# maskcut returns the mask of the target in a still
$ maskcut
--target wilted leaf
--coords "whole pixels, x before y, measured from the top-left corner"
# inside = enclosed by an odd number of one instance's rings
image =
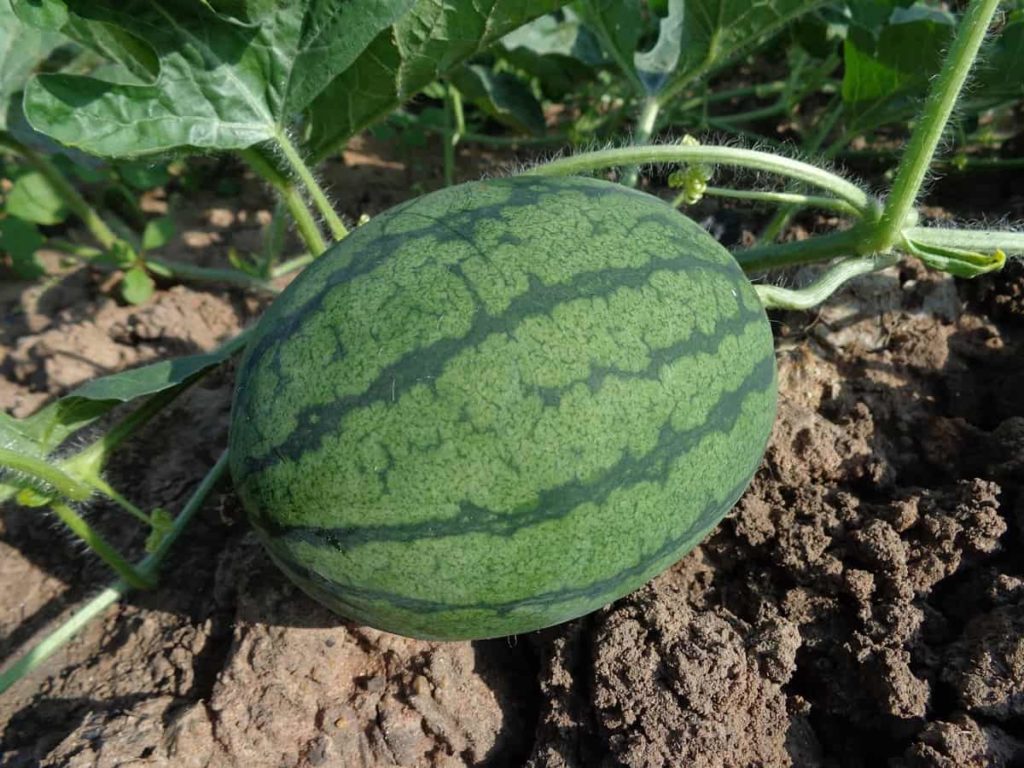
[[[62,142],[104,156],[133,156],[185,147],[213,149],[244,148],[279,136],[290,122],[335,76],[346,69],[376,36],[407,9],[413,0],[305,0],[282,5],[240,0],[229,5],[233,16],[227,16],[223,6],[172,0],[151,3],[147,0],[66,0],[71,19],[81,19],[80,27],[65,26],[64,31],[80,40],[108,28],[118,29],[153,52],[159,67],[152,85],[113,83],[86,76],[50,74],[36,76],[26,89],[25,108],[31,125]],[[119,53],[129,48],[121,39]]]
[[[411,10],[390,28],[381,32],[348,69],[337,77],[313,102],[309,111],[310,146],[315,157],[324,157],[352,136],[390,113],[403,102],[471,56],[485,49],[516,27],[563,4],[565,0],[521,0],[515,3],[498,0],[454,0],[442,4],[431,0],[417,0]]]

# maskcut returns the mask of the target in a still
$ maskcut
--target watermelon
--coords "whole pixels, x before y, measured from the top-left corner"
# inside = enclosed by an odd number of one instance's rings
[[[688,552],[719,522],[748,485],[765,448],[776,410],[776,369],[770,325],[754,291],[730,254],[699,226],[656,197],[596,179],[514,177],[462,184],[410,200],[376,217],[327,251],[282,293],[262,318],[238,371],[230,434],[230,470],[250,522],[276,564],[304,591],[345,617],[396,633],[430,639],[485,638],[529,631],[583,615],[639,587]]]

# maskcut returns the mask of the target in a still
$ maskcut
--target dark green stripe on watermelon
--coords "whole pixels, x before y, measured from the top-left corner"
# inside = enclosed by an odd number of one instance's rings
[[[232,419],[231,470],[251,520],[275,558],[298,584],[344,614],[390,630],[429,637],[475,637],[525,631],[579,615],[634,588],[681,556],[729,509],[755,470],[773,421],[775,390],[771,332],[756,296],[729,254],[690,221],[652,197],[600,181],[504,179],[449,188],[382,214],[331,250],[284,293],[265,316],[240,372]]]

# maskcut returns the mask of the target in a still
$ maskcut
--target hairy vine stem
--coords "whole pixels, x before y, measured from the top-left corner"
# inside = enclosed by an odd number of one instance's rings
[[[844,201],[866,217],[874,212],[876,203],[863,189],[838,175],[801,161],[756,150],[718,146],[694,146],[674,144],[627,147],[595,151],[558,159],[540,165],[526,172],[525,175],[570,175],[613,167],[655,163],[716,164],[772,173],[797,180],[824,190]]]
[[[948,121],[999,4],[999,0],[975,0],[968,7],[958,27],[956,35],[928,97],[918,124],[913,132],[897,171],[890,193],[886,200],[872,243],[874,250],[885,251],[899,241],[901,230],[905,227]]]
[[[85,604],[66,621],[0,674],[0,693],[4,692],[20,679],[34,670],[82,629],[131,590],[133,586],[123,579],[118,579]],[[227,465],[227,452],[225,451],[203,479],[154,551],[134,566],[134,570],[146,579],[155,579],[162,564],[174,544],[181,535],[225,472]]]
[[[853,257],[841,260],[829,269],[816,281],[802,289],[790,289],[767,285],[755,285],[754,289],[765,308],[774,308],[796,310],[805,310],[817,306],[834,294],[841,286],[852,278],[894,265],[898,260],[895,255],[886,254],[872,257]]]

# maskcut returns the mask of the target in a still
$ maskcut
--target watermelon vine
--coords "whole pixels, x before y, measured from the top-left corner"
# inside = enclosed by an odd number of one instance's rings
[[[132,43],[118,60],[135,78],[128,86],[51,73],[38,76],[26,89],[25,112],[36,128],[66,143],[128,156],[183,146],[234,150],[276,190],[310,253],[284,265],[233,282],[264,287],[273,275],[311,265],[278,299],[256,327],[213,353],[94,381],[26,420],[0,419],[0,500],[15,496],[26,506],[50,506],[121,578],[0,677],[1,691],[29,672],[93,617],[134,587],[150,587],[168,550],[228,467],[254,527],[280,568],[307,592],[342,614],[397,632],[436,638],[473,638],[527,631],[578,616],[638,587],[694,546],[723,516],[747,486],[765,447],[774,414],[775,366],[765,307],[807,308],[826,300],[844,281],[893,264],[901,252],[960,278],[1000,269],[1008,256],[1024,256],[1024,234],[919,226],[914,203],[999,1],[973,0],[961,21],[886,198],[880,199],[837,173],[777,153],[694,143],[646,145],[671,95],[705,70],[692,62],[675,76],[680,3],[672,3],[655,49],[629,62],[597,4],[583,3],[642,101],[641,117],[633,145],[553,159],[516,177],[453,186],[398,206],[350,232],[305,160],[323,156],[348,132],[330,125],[320,99],[347,83],[347,68],[364,48],[394,43],[409,3],[368,4],[352,56],[323,44],[332,19],[278,29],[203,7],[177,21],[165,9],[102,7],[98,22],[155,38],[176,63],[187,47],[214,58],[200,30],[217,28],[230,49],[252,28],[295,52],[289,67],[316,60],[303,77],[271,66],[266,89],[232,76],[240,116],[221,132],[205,130],[206,114],[161,114],[174,99],[144,100],[161,88],[205,91],[210,71],[170,83]],[[177,517],[137,509],[100,476],[111,451],[204,374],[242,350],[229,447]],[[690,220],[653,196],[578,175],[622,167],[629,183],[640,166],[675,165],[680,206],[710,195],[782,205],[822,207],[850,219],[849,229],[799,242],[760,245],[730,254]],[[135,566],[106,544],[70,506],[96,492],[150,526],[149,555]],[[59,178],[53,187],[140,286],[176,269],[120,238]],[[143,396],[149,400],[104,437],[59,460],[53,454],[65,438],[120,404]],[[743,273],[833,261],[818,281],[802,291],[751,285]],[[784,193],[710,185],[718,166],[774,175],[797,184]],[[44,11],[15,0],[14,11],[37,26],[68,30],[87,23],[71,3],[53,2]],[[453,146],[467,133],[460,92],[447,85],[446,168],[450,180]],[[136,110],[153,124],[126,139],[116,119],[122,110]],[[75,126],[109,117],[110,134],[94,135]],[[75,88],[92,88],[94,99],[75,113]],[[353,131],[373,120],[369,113],[346,115]],[[290,127],[300,112],[310,120],[300,140]],[[549,8],[540,2],[506,29]],[[327,246],[320,220],[337,243]],[[146,24],[157,11],[165,25]]]

